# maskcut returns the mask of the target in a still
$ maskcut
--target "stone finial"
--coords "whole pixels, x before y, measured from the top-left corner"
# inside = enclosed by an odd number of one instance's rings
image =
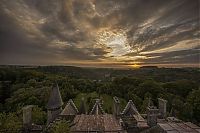
[[[167,114],[166,110],[167,100],[166,100],[159,98],[158,97],[158,102],[159,106],[158,104],[159,108],[158,106],[160,115],[161,118],[166,118],[166,112]]]
[[[118,98],[119,97],[114,96],[116,97],[113,97],[113,102],[114,100],[113,107],[113,113],[117,118],[120,114],[120,102]]]

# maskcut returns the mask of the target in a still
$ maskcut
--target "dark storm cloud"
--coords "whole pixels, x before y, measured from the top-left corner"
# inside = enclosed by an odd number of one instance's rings
[[[76,0],[18,0],[0,0],[0,44],[1,64],[70,64],[70,62],[85,62],[96,62],[100,61],[104,64],[111,62],[116,62],[115,64],[126,62],[140,62],[144,64],[161,63],[177,63],[198,64],[199,59],[199,37],[200,33],[199,28],[199,4],[198,0],[169,0],[167,1],[161,0]]]

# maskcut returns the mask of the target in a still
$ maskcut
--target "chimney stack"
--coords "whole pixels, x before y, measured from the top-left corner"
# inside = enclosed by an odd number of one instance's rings
[[[31,128],[32,124],[32,111],[33,105],[28,105],[22,108],[23,112],[23,127],[27,133]]]
[[[151,127],[158,125],[157,124],[157,118],[159,114],[159,110],[155,107],[147,107],[147,124]]]
[[[163,99],[159,98],[158,99],[159,109],[160,117],[162,118],[166,118],[166,109],[167,101]]]
[[[82,97],[80,106],[79,110],[79,114],[87,114],[85,102],[84,98]]]
[[[114,96],[116,97],[113,97],[114,102],[113,105],[113,115],[114,115],[118,118],[120,115],[120,102],[118,98],[119,97]]]

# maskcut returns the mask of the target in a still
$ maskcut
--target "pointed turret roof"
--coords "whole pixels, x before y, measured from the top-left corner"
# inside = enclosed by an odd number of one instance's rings
[[[82,97],[81,102],[79,110],[79,114],[87,114],[86,107],[84,100],[84,97],[83,99]]]
[[[60,107],[64,104],[63,103],[59,89],[58,85],[56,84],[54,84],[52,88],[52,89],[49,100],[47,104],[47,109],[55,109]]]
[[[138,115],[139,113],[132,100],[129,100],[129,101],[124,109],[122,113],[122,115]]]
[[[70,99],[63,110],[60,115],[74,115],[78,114],[78,110],[72,99]]]
[[[101,105],[100,100],[101,99],[96,99],[96,101],[90,113],[90,115],[96,115],[105,114],[105,113]]]

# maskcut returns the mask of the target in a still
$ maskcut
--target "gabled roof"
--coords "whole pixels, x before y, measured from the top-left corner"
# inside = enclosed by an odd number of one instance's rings
[[[76,115],[78,112],[78,110],[76,106],[72,100],[73,99],[70,99],[67,104],[63,110],[60,115]]]
[[[90,113],[90,115],[96,115],[105,114],[105,113],[101,105],[100,100],[101,99],[97,99]]]
[[[88,132],[97,133],[122,133],[122,132],[124,133],[124,131],[118,120],[112,114],[96,115],[87,115],[81,114],[83,115],[76,115],[76,116],[73,121],[72,127],[70,128],[72,133],[90,133]]]
[[[47,104],[47,109],[55,109],[60,107],[64,104],[63,103],[59,89],[58,85],[56,84],[54,84],[52,88],[52,89],[49,100]]]
[[[129,101],[124,109],[122,113],[122,115],[129,115],[127,116],[132,115],[138,115],[139,113],[137,109],[132,101],[133,100],[129,100]]]

